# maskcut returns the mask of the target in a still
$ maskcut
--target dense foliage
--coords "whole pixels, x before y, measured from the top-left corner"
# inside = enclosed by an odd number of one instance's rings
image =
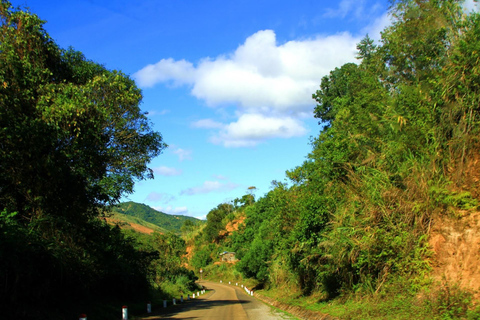
[[[303,164],[287,172],[288,183],[276,183],[268,194],[240,210],[246,219],[239,230],[219,244],[217,250],[225,248],[235,251],[240,260],[236,267],[246,277],[255,278],[258,282],[271,288],[289,286],[305,295],[320,294],[323,300],[352,295],[369,296],[383,295],[399,299],[415,299],[430,286],[430,251],[427,240],[431,226],[442,216],[458,216],[478,208],[479,182],[470,177],[468,170],[475,171],[479,148],[480,64],[480,13],[463,14],[460,1],[393,0],[390,13],[394,19],[394,23],[383,31],[380,43],[376,44],[367,36],[358,45],[358,63],[349,63],[335,69],[322,79],[319,90],[312,95],[318,104],[313,113],[321,125],[320,135],[312,139],[312,151]],[[468,317],[470,312],[464,298],[446,305],[438,300],[426,302],[424,307],[434,311],[428,315],[445,319]]]
[[[120,299],[140,299],[148,293],[150,265],[156,253],[137,250],[130,239],[117,228],[109,226],[97,217],[108,205],[116,203],[123,194],[132,192],[134,181],[151,177],[147,164],[166,147],[160,134],[152,130],[147,118],[139,108],[141,93],[132,79],[118,71],[111,71],[96,63],[88,60],[79,51],[60,49],[43,28],[43,22],[37,16],[18,9],[13,9],[7,1],[0,2],[0,307],[2,315],[15,319],[53,319],[71,311],[69,318],[75,317],[93,302]]]

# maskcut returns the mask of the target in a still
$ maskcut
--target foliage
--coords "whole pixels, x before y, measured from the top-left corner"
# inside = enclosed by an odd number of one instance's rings
[[[225,239],[217,237],[224,216],[220,216],[206,240],[215,240],[218,246],[231,248],[240,260],[235,267],[245,275],[272,289],[289,286],[306,296],[315,296],[324,301],[335,299],[340,303],[346,299],[359,297],[377,301],[381,295],[388,300],[381,308],[360,314],[364,318],[396,318],[391,309],[404,299],[416,304],[416,310],[428,310],[446,319],[473,316],[472,301],[466,292],[444,291],[439,297],[445,304],[430,304],[418,298],[431,288],[431,254],[428,238],[432,224],[443,216],[456,215],[478,209],[478,184],[469,177],[466,166],[469,161],[476,162],[479,148],[480,58],[480,13],[464,14],[459,1],[419,0],[392,1],[390,13],[394,20],[393,24],[385,29],[378,45],[367,36],[358,45],[358,63],[348,63],[333,70],[322,79],[319,90],[312,95],[317,103],[314,113],[322,126],[319,134],[312,139],[312,150],[303,164],[287,172],[288,183],[273,182],[271,191],[240,209],[246,218],[240,229]]]
[[[212,256],[216,250],[216,246],[211,244],[208,245],[203,247],[203,248],[196,250],[190,262],[190,265],[196,270],[198,270],[214,262],[214,258]]]
[[[441,319],[478,319],[480,316],[480,308],[477,307],[477,310],[471,310],[472,301],[473,297],[473,293],[461,289],[457,284],[452,284],[444,280],[441,286],[434,294],[431,307]]]
[[[150,261],[148,267],[148,273],[150,281],[157,292],[153,292],[154,295],[162,299],[177,297],[191,292],[196,289],[195,280],[198,279],[193,272],[185,267],[186,263],[186,244],[184,240],[176,234],[172,233],[163,234],[155,232],[151,234],[145,234],[134,231],[130,229],[123,229],[122,232],[130,239],[136,250],[144,253],[150,255]]]
[[[220,237],[219,232],[224,228],[226,224],[224,220],[230,213],[232,213],[234,208],[233,205],[226,203],[222,203],[215,208],[210,211],[207,215],[207,222],[203,232],[206,242],[214,241],[218,241]]]
[[[24,225],[13,219],[17,214],[10,214],[4,210],[0,217],[0,273],[2,281],[1,296],[2,310],[12,318],[33,319],[46,319],[54,317],[59,313],[75,316],[89,308],[95,303],[88,297],[95,297],[105,304],[121,299],[133,301],[144,298],[148,292],[149,284],[147,277],[149,266],[153,257],[151,253],[139,251],[134,248],[132,239],[124,236],[118,228],[110,226],[98,220],[92,221],[88,227],[76,232],[77,241],[57,235],[62,241],[53,237],[46,238],[35,223]]]
[[[120,299],[143,299],[149,288],[149,268],[155,253],[135,249],[133,239],[125,236],[118,228],[110,226],[98,218],[108,205],[116,203],[123,194],[132,192],[135,181],[153,177],[147,166],[151,159],[160,154],[166,146],[159,132],[153,131],[147,117],[140,109],[141,94],[134,81],[120,71],[108,70],[97,63],[87,60],[79,51],[60,49],[43,28],[43,21],[26,11],[12,8],[8,1],[2,0],[0,4],[0,209],[2,213],[0,217],[0,297],[2,313],[16,319],[49,319],[76,316],[94,304],[101,306]]]

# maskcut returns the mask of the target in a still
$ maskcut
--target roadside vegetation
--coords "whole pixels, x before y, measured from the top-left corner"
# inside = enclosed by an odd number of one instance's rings
[[[311,139],[312,150],[304,163],[288,171],[285,181],[273,181],[271,191],[254,201],[245,202],[239,207],[232,204],[221,204],[208,214],[206,227],[194,240],[195,249],[191,263],[197,269],[202,267],[215,277],[229,269],[229,276],[253,279],[265,294],[345,319],[476,319],[480,317],[478,294],[475,289],[446,276],[438,266],[438,254],[430,243],[433,230],[446,221],[453,221],[457,224],[478,213],[480,187],[477,173],[479,169],[480,65],[480,14],[463,12],[459,1],[406,1],[392,1],[390,12],[395,22],[383,31],[381,40],[378,44],[367,36],[358,44],[358,63],[349,63],[335,69],[322,79],[319,90],[312,95],[317,104],[313,114],[319,121],[319,134]],[[221,251],[234,251],[239,261],[235,265],[236,274],[228,267],[214,265]],[[226,233],[222,228],[241,215],[244,219],[237,230]]]
[[[142,97],[134,81],[120,71],[110,70],[86,58],[80,51],[59,48],[43,28],[43,21],[34,15],[22,10],[12,8],[8,1],[2,0],[0,4],[0,307],[2,319],[76,319],[80,313],[88,313],[92,319],[116,319],[122,304],[144,303],[156,296],[166,297],[194,287],[195,275],[183,266],[185,243],[178,235],[157,233],[147,237],[121,230],[118,226],[107,224],[104,219],[112,206],[124,195],[132,192],[135,181],[151,178],[152,174],[146,165],[166,148],[160,133],[153,131],[147,117],[138,107]]]

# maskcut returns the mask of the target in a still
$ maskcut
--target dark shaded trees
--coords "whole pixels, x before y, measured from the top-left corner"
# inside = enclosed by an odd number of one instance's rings
[[[147,163],[166,147],[159,132],[153,131],[145,114],[140,109],[141,94],[134,81],[121,72],[108,70],[102,66],[85,58],[79,51],[60,49],[43,28],[43,22],[37,16],[18,9],[13,9],[7,1],[0,2],[0,211],[0,257],[0,299],[4,312],[15,318],[44,318],[63,303],[67,305],[77,298],[82,301],[91,294],[100,297],[109,286],[117,286],[110,293],[118,295],[134,295],[148,288],[148,266],[151,260],[148,254],[135,250],[131,242],[117,229],[107,225],[97,218],[103,209],[119,200],[122,194],[132,192],[134,181],[153,177]]]

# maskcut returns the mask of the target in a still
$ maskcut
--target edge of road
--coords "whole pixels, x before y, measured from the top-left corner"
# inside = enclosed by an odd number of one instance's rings
[[[338,318],[329,315],[314,311],[310,310],[297,306],[295,306],[280,302],[269,297],[267,297],[257,293],[255,296],[258,299],[271,306],[281,310],[298,318],[304,320],[338,320]]]
[[[299,306],[290,305],[276,300],[272,298],[264,296],[257,292],[255,292],[252,298],[255,298],[270,306],[280,310],[298,318],[304,320],[337,320],[340,319],[329,315],[314,311],[303,308]],[[221,282],[221,284],[233,287],[237,289],[236,292],[240,291],[245,295],[251,297],[247,293],[242,290],[240,286],[233,284],[229,283]],[[201,283],[204,282],[216,282],[214,281],[204,280],[197,283],[203,286]]]

